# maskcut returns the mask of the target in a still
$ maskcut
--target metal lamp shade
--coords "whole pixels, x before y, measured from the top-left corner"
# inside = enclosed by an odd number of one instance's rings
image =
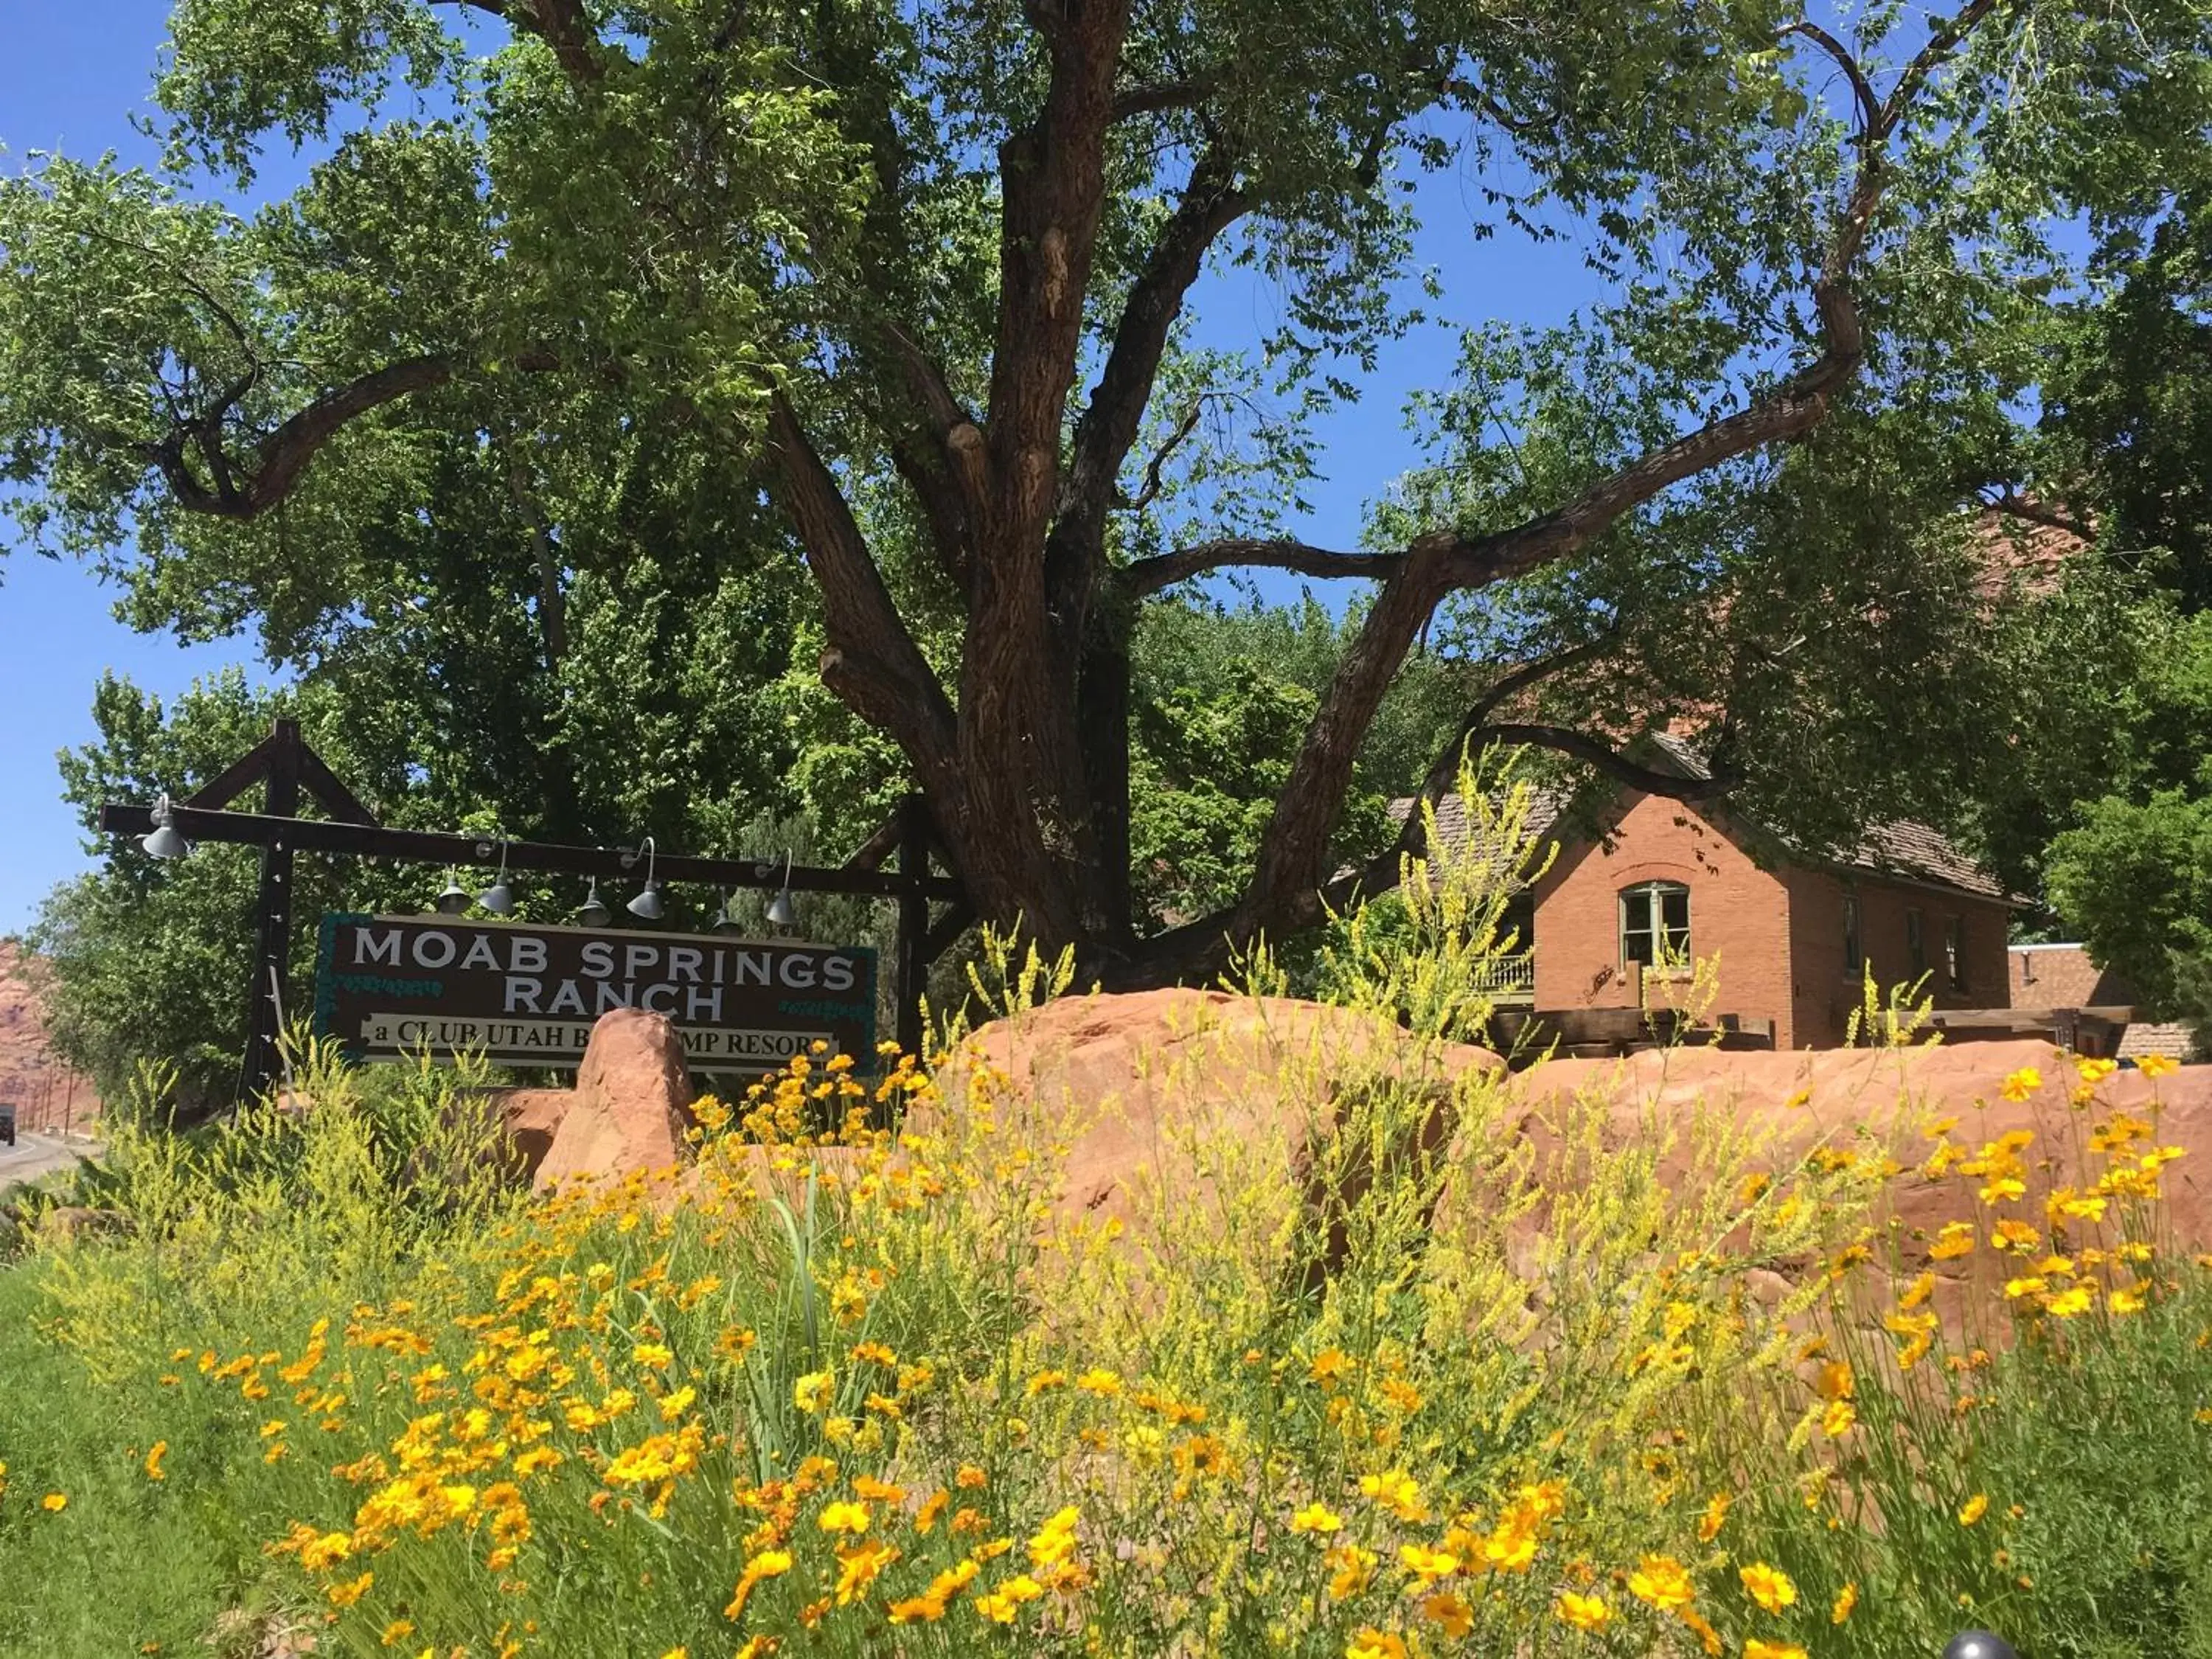
[[[600,897],[596,880],[594,877],[590,883],[586,900],[577,914],[577,921],[586,927],[595,928],[605,927],[611,919],[611,913]]]
[[[726,933],[735,931],[738,924],[731,911],[729,901],[726,894],[710,925],[711,930],[717,933]]]
[[[437,913],[447,915],[459,915],[466,911],[471,901],[471,895],[459,884],[456,872],[449,871],[448,882],[434,901],[434,907]]]
[[[509,884],[503,879],[477,895],[477,901],[488,913],[502,917],[512,915],[514,909],[514,898]]]
[[[155,828],[140,840],[142,848],[149,856],[164,860],[182,858],[189,850],[189,845],[173,826],[170,799],[165,793],[158,799],[151,814]]]
[[[780,891],[767,909],[766,919],[771,927],[784,930],[795,929],[799,923],[799,914],[791,890],[785,888]]]
[[[625,908],[632,915],[643,921],[656,921],[663,919],[664,910],[657,881],[648,880],[641,890],[628,902]]]

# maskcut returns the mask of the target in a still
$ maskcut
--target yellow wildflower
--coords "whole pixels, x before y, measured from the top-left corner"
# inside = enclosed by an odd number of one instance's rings
[[[848,1605],[861,1595],[888,1564],[897,1559],[900,1552],[893,1546],[884,1540],[872,1540],[837,1550],[840,1571],[836,1589],[836,1601],[839,1606]]]
[[[1468,1603],[1457,1595],[1446,1591],[1440,1591],[1428,1596],[1421,1604],[1423,1613],[1439,1627],[1446,1637],[1455,1639],[1464,1637],[1471,1629],[1474,1623],[1472,1611]]]
[[[743,1570],[732,1601],[724,1610],[725,1617],[733,1620],[739,1618],[752,1590],[761,1583],[788,1572],[794,1559],[787,1551],[769,1548],[750,1558]]]
[[[2047,1299],[2044,1304],[2049,1312],[2059,1318],[2069,1318],[2090,1311],[2095,1303],[2095,1290],[2093,1285],[2084,1283],[2075,1285]]]
[[[2017,1103],[2027,1100],[2042,1086],[2043,1080],[2039,1072],[2035,1066],[2024,1066],[2008,1074],[2001,1086],[2001,1094],[2005,1100]]]
[[[1932,1261],[1942,1261],[1962,1257],[1971,1253],[1975,1246],[1975,1230],[1971,1223],[1955,1221],[1945,1224],[1928,1252]]]
[[[66,1508],[69,1500],[66,1494],[58,1492],[46,1493],[40,1500],[40,1507],[48,1513],[59,1513]]]
[[[1840,1626],[1848,1620],[1857,1603],[1858,1589],[1855,1582],[1847,1583],[1835,1598],[1831,1609],[1831,1623]]]
[[[1346,1649],[1346,1659],[1406,1659],[1408,1650],[1402,1638],[1395,1634],[1364,1626],[1351,1638]]]
[[[1364,1590],[1370,1581],[1376,1558],[1372,1552],[1357,1546],[1346,1545],[1332,1549],[1326,1559],[1333,1571],[1328,1589],[1332,1600],[1342,1601]]]
[[[168,1449],[167,1440],[157,1440],[148,1454],[143,1463],[143,1471],[149,1480],[159,1481],[167,1478],[161,1464]]]
[[[817,1525],[824,1533],[843,1533],[857,1535],[866,1532],[870,1523],[870,1513],[863,1504],[848,1501],[839,1501],[827,1504],[817,1517]]]
[[[1416,1522],[1426,1518],[1426,1512],[1421,1503],[1418,1484],[1404,1470],[1392,1470],[1382,1474],[1361,1476],[1359,1484],[1362,1493],[1380,1506],[1389,1510],[1402,1520]]]
[[[1720,1492],[1710,1498],[1700,1516],[1698,1527],[1698,1536],[1700,1542],[1710,1543],[1716,1538],[1722,1528],[1732,1501],[1730,1495]]]
[[[1036,1599],[1044,1594],[1043,1586],[1027,1575],[1018,1575],[1004,1582],[996,1590],[975,1598],[974,1605],[980,1616],[999,1624],[1012,1624],[1020,1605]]]
[[[1565,1590],[1559,1595],[1554,1607],[1555,1616],[1561,1621],[1579,1631],[1594,1633],[1604,1628],[1613,1616],[1611,1609],[1602,1597]]]
[[[1762,1562],[1754,1562],[1740,1569],[1739,1577],[1746,1591],[1763,1609],[1771,1613],[1779,1613],[1796,1601],[1797,1593],[1795,1584],[1787,1574]]]
[[[1401,1546],[1399,1555],[1400,1563],[1424,1585],[1449,1576],[1458,1569],[1460,1563],[1457,1558],[1445,1552],[1417,1544]]]
[[[1989,1506],[1989,1499],[1984,1493],[1977,1493],[1969,1498],[1957,1513],[1960,1525],[1971,1527],[1983,1518]]]
[[[1629,1591],[1639,1600],[1662,1612],[1677,1611],[1688,1606],[1693,1598],[1695,1588],[1686,1569],[1671,1557],[1646,1555],[1627,1581]]]
[[[1329,1534],[1340,1530],[1343,1524],[1341,1516],[1316,1500],[1295,1511],[1291,1518],[1290,1529],[1294,1534]]]
[[[299,1552],[300,1565],[308,1571],[320,1571],[350,1557],[353,1550],[353,1540],[348,1533],[331,1531],[305,1543]]]

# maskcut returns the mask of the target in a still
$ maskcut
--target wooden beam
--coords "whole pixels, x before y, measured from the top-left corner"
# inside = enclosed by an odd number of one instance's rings
[[[282,842],[295,851],[355,855],[426,864],[489,867],[498,863],[503,847],[508,869],[611,878],[644,875],[644,857],[627,848],[579,847],[328,821],[285,818],[177,805],[172,807],[173,828],[189,842],[265,847]],[[911,878],[869,871],[793,866],[788,884],[797,890],[852,893],[888,898],[908,896],[918,884],[930,899],[954,902],[965,894],[958,880],[945,877]],[[785,883],[781,861],[700,858],[663,854],[654,860],[654,873],[664,881],[774,890]],[[100,809],[101,830],[117,836],[142,836],[154,828],[149,807],[111,803]]]
[[[276,738],[266,738],[177,805],[211,811],[222,809],[254,785],[268,778]]]
[[[849,870],[877,870],[898,845],[903,820],[900,813],[894,813],[848,858],[843,867]]]
[[[963,899],[955,902],[928,929],[921,941],[924,962],[933,962],[975,922],[977,915],[973,905]]]

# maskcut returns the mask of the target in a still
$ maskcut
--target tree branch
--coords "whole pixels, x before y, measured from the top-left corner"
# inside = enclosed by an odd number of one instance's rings
[[[1109,118],[1116,123],[1143,114],[1198,106],[1219,84],[1212,76],[1138,86],[1121,89],[1113,96]]]
[[[1209,571],[1234,567],[1277,568],[1322,579],[1344,578],[1388,580],[1404,566],[1405,554],[1369,555],[1328,550],[1292,540],[1225,537],[1135,561],[1119,570],[1118,580],[1131,598],[1143,598]]]
[[[1050,512],[1066,395],[1073,380],[1104,192],[1104,137],[1109,122],[1114,78],[1131,0],[1028,0],[1032,21],[1049,44],[1053,73],[1036,122],[1001,144],[1000,305],[986,425],[1004,529],[1012,545],[1032,547]]]
[[[988,447],[975,422],[952,392],[938,362],[898,324],[886,320],[882,330],[890,343],[908,389],[943,456],[947,471],[958,490],[960,510],[971,531],[979,533],[988,526],[993,506],[993,479]],[[967,582],[964,570],[955,577],[964,590]]]
[[[1504,532],[1471,538],[1441,531],[1414,541],[1379,593],[1311,722],[1261,842],[1253,880],[1234,915],[1233,928],[1240,940],[1309,909],[1307,896],[1318,890],[1357,749],[1419,630],[1444,594],[1522,574],[1575,551],[1641,503],[1732,457],[1806,432],[1825,417],[1832,398],[1857,373],[1865,343],[1850,282],[1885,185],[1885,146],[1919,88],[1998,0],[1972,0],[1952,21],[1939,27],[1899,80],[1871,129],[1857,137],[1858,165],[1812,283],[1820,349],[1811,362],[1742,410],[1648,451],[1552,511]],[[1604,765],[1593,741],[1555,727],[1512,728],[1520,737]]]
[[[430,0],[431,4],[449,4],[499,17],[518,33],[535,37],[549,46],[572,82],[580,85],[594,84],[603,77],[604,69],[596,54],[599,40],[581,0]]]
[[[1127,298],[1099,380],[1076,427],[1071,464],[1062,482],[1046,553],[1047,592],[1064,639],[1071,645],[1087,613],[1091,588],[1104,565],[1104,530],[1121,469],[1138,436],[1171,331],[1211,245],[1250,206],[1249,196],[1236,185],[1237,161],[1228,150],[1215,144],[1198,158],[1175,211],[1163,228]]]
[[[823,602],[828,641],[822,662],[823,680],[854,711],[897,741],[942,811],[960,798],[955,717],[945,691],[903,624],[837,482],[811,443],[783,392],[771,393],[769,437],[784,506],[798,529]]]
[[[1995,498],[1984,495],[1980,498],[1987,507],[2005,515],[2064,532],[2085,543],[2095,540],[2095,527],[2092,523],[2034,498],[2021,495],[2009,484],[1998,486]]]
[[[1829,31],[1809,21],[1800,21],[1780,30],[1783,38],[1796,33],[1810,40],[1838,65],[1851,85],[1859,112],[1859,129],[1862,137],[1874,131],[1882,117],[1879,103],[1856,58]]]
[[[1551,750],[1584,762],[1620,781],[1644,793],[1686,802],[1709,800],[1723,795],[1741,781],[1733,771],[1716,766],[1708,778],[1692,778],[1640,765],[1603,741],[1571,729],[1537,724],[1489,723],[1472,729],[1468,738]]]
[[[1337,878],[1321,891],[1319,902],[1334,909],[1350,902],[1355,893],[1384,890],[1396,884],[1401,859],[1423,856],[1427,849],[1423,805],[1434,805],[1456,787],[1462,762],[1486,731],[1490,715],[1513,696],[1556,674],[1601,657],[1619,642],[1618,634],[1609,633],[1510,670],[1494,681],[1459,723],[1450,739],[1440,747],[1413,800],[1395,844],[1358,870]]]
[[[185,463],[185,428],[157,443],[134,442],[128,447],[161,471],[177,501],[186,510],[234,520],[249,520],[286,499],[316,453],[346,422],[412,393],[443,385],[452,375],[450,359],[428,355],[388,365],[313,400],[260,440],[254,471],[241,483],[221,440],[221,422],[252,383],[251,374],[225,390],[229,399],[204,412],[189,428],[208,468],[212,484],[202,483]]]
[[[1202,395],[1192,399],[1183,416],[1148,461],[1144,471],[1144,482],[1136,495],[1120,503],[1127,511],[1141,512],[1157,499],[1162,489],[1164,467],[1195,428],[1202,414],[1206,398]]]

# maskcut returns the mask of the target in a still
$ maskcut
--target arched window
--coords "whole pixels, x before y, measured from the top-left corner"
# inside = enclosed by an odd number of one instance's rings
[[[1668,965],[1686,961],[1690,952],[1690,896],[1688,887],[1676,882],[1654,881],[1624,889],[1620,895],[1620,940],[1622,964]]]

